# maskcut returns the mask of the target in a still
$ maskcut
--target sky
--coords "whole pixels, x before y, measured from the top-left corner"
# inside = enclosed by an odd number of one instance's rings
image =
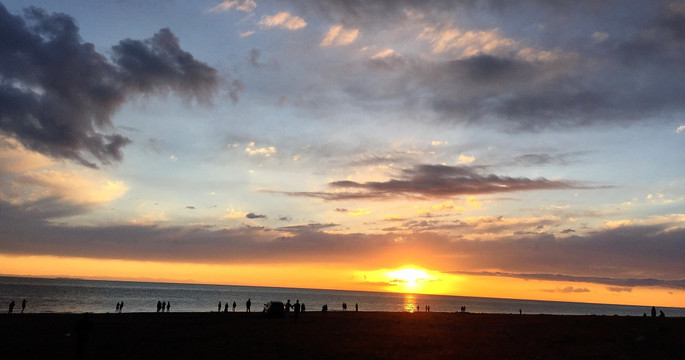
[[[283,0],[176,1],[172,0],[38,1],[1,1],[0,6],[0,274],[402,292],[685,307],[685,66],[685,1],[403,0],[399,1]]]

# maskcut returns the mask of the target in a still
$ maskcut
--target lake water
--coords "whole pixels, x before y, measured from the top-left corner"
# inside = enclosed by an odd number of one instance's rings
[[[162,283],[68,279],[9,277],[0,277],[0,301],[7,307],[11,300],[16,302],[15,312],[21,312],[21,299],[27,299],[26,313],[113,313],[118,302],[125,302],[123,312],[155,312],[158,301],[171,302],[171,312],[216,312],[218,303],[223,304],[237,302],[236,311],[246,311],[246,300],[251,299],[253,312],[261,311],[263,304],[271,300],[285,301],[289,299],[293,303],[297,300],[305,304],[307,311],[321,311],[322,305],[327,304],[329,311],[342,311],[342,303],[348,303],[348,311],[354,311],[355,303],[359,304],[359,311],[415,311],[418,305],[422,312],[428,304],[433,312],[458,312],[463,305],[469,313],[518,313],[520,308],[526,314],[604,315],[640,316],[644,313],[649,314],[651,307],[524,300],[432,295],[285,288],[240,286]],[[685,317],[685,308],[662,308],[667,316]]]

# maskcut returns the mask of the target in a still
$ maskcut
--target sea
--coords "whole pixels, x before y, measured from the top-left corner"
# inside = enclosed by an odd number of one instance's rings
[[[267,287],[119,281],[92,280],[63,278],[36,278],[0,276],[0,300],[7,308],[11,300],[15,302],[14,312],[21,312],[22,299],[27,299],[25,313],[115,313],[118,303],[124,302],[122,311],[130,313],[145,312],[156,312],[158,300],[170,303],[170,312],[216,312],[228,302],[230,312],[234,301],[236,305],[236,312],[245,312],[247,299],[251,301],[251,311],[258,313],[269,300],[298,302],[305,305],[306,311],[321,311],[326,304],[328,311],[343,311],[343,303],[347,303],[347,311],[354,311],[357,303],[359,311],[405,312],[426,311],[426,305],[433,312],[460,312],[463,306],[468,313],[523,313],[527,314],[641,316],[650,313],[651,306],[637,306],[545,301],[435,295],[409,294],[374,292]],[[685,308],[659,307],[667,316],[685,317]]]

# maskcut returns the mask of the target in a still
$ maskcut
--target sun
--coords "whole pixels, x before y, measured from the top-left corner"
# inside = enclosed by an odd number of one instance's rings
[[[425,283],[434,280],[434,277],[424,270],[408,267],[390,271],[384,273],[389,280],[389,283],[399,286],[401,288],[414,291],[419,289]]]

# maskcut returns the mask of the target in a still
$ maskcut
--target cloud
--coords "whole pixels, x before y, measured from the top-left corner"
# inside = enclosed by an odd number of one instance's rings
[[[570,293],[583,293],[590,292],[590,290],[586,288],[575,288],[571,286],[568,286],[564,288],[546,289],[541,290],[547,292]]]
[[[280,12],[272,16],[268,16],[266,15],[259,21],[259,25],[266,29],[275,28],[281,28],[289,30],[298,30],[305,27],[307,24],[304,19],[297,16],[292,15],[287,12]]]
[[[264,219],[268,217],[266,215],[258,214],[256,214],[251,212],[245,215],[245,217],[249,219]]]
[[[84,175],[78,172],[51,170],[46,169],[38,171],[28,171],[17,175],[11,182],[10,186],[4,187],[4,191],[0,192],[0,198],[15,204],[34,204],[45,201],[66,203],[79,207],[88,208],[110,202],[121,197],[128,191],[128,187],[121,181],[112,181],[95,175],[91,176]]]
[[[254,142],[250,142],[248,146],[246,147],[245,152],[250,156],[256,156],[258,155],[266,157],[271,157],[271,156],[276,154],[276,148],[273,146],[259,148],[255,147],[255,143]]]
[[[470,164],[474,162],[476,160],[474,156],[470,156],[462,154],[460,154],[458,160],[458,164]]]
[[[191,54],[182,50],[177,39],[169,29],[162,29],[151,38],[143,41],[127,39],[112,48],[112,60],[97,52],[92,44],[82,42],[77,25],[70,16],[59,13],[49,14],[41,9],[33,7],[26,9],[24,17],[11,15],[0,3],[0,23],[4,24],[0,32],[0,97],[0,130],[19,141],[27,148],[48,156],[73,160],[90,167],[97,167],[96,163],[107,164],[122,160],[122,148],[132,141],[112,130],[111,117],[131,95],[173,91],[189,100],[208,102],[218,88],[220,80],[215,69],[194,59]]]
[[[347,29],[340,25],[334,25],[329,29],[320,43],[320,46],[324,47],[331,46],[341,46],[348,45],[355,41],[359,34],[359,29]],[[389,56],[390,54],[385,55]]]
[[[353,216],[362,216],[371,214],[371,211],[368,209],[364,208],[360,208],[349,212],[350,215]]]
[[[683,125],[679,126],[676,130],[676,133],[679,134],[684,131],[685,131],[685,125]]]
[[[453,271],[449,273],[476,276],[487,276],[516,278],[520,279],[562,282],[573,282],[590,283],[604,285],[608,285],[607,290],[615,292],[631,292],[634,287],[661,287],[685,289],[685,279],[669,280],[663,280],[651,278],[616,278],[592,276],[577,276],[557,274],[533,273],[517,273],[495,272],[484,271],[480,272],[460,271]]]
[[[249,13],[253,12],[257,5],[254,0],[227,0],[222,2],[213,8],[208,11],[213,12],[225,12],[229,11],[233,8],[240,11]]]
[[[462,166],[424,165],[418,165],[412,168],[401,171],[400,178],[381,182],[367,182],[363,183],[347,180],[331,182],[329,186],[336,191],[330,192],[290,192],[285,194],[293,196],[313,197],[328,200],[370,199],[392,199],[398,196],[436,198],[454,196],[526,191],[583,188],[581,185],[568,181],[549,180],[544,178],[532,179],[520,177],[516,178],[491,174],[482,174],[478,172],[478,168]]]
[[[652,1],[647,4],[637,0],[597,3],[582,1],[570,3],[535,1],[517,2],[485,1],[402,1],[346,2],[335,0],[322,0],[313,5],[295,0],[299,10],[309,13],[318,11],[324,19],[334,19],[336,24],[320,44],[331,46],[342,29],[354,29],[365,34],[369,42],[403,50],[401,59],[392,56],[364,61],[361,76],[352,76],[349,65],[328,75],[357,105],[371,110],[380,108],[380,104],[394,103],[398,110],[422,111],[443,122],[486,125],[508,132],[533,132],[602,125],[629,124],[654,121],[665,123],[664,113],[682,117],[685,111],[685,70],[680,64],[685,63],[685,15],[670,1]],[[407,29],[402,39],[388,39],[388,29],[401,28]],[[569,33],[568,29],[587,29]]]

